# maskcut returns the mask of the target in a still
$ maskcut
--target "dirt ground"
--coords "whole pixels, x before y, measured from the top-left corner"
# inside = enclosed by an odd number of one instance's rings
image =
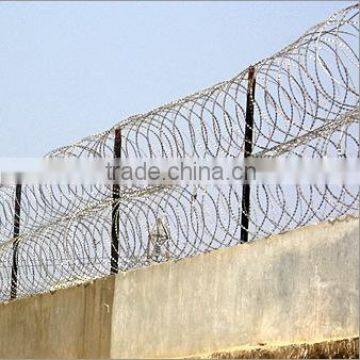
[[[251,346],[241,347],[232,350],[215,352],[208,356],[200,358],[217,359],[348,359],[359,358],[359,337],[355,337],[353,338],[325,341],[309,344],[309,343],[285,345],[277,345],[259,344],[256,346]]]

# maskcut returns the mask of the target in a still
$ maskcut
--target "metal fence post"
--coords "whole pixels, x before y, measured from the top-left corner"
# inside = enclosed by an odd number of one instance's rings
[[[14,221],[13,238],[14,236],[13,249],[12,269],[11,274],[11,287],[10,298],[15,299],[17,295],[18,275],[18,261],[17,257],[18,247],[18,239],[20,228],[20,214],[21,194],[22,188],[21,184],[16,184],[15,198],[14,207]]]
[[[248,240],[249,221],[250,213],[250,184],[248,183],[246,167],[246,159],[252,155],[253,138],[254,105],[255,87],[256,82],[255,75],[255,66],[250,66],[248,70],[248,83],[247,92],[246,109],[245,126],[244,149],[244,157],[245,173],[243,186],[242,193],[242,206],[241,229],[241,242],[247,242]]]
[[[119,254],[118,250],[119,242],[119,210],[120,188],[120,184],[116,183],[116,179],[114,178],[113,188],[113,192],[112,197],[113,197],[112,206],[112,220],[111,243],[111,274],[115,274],[118,273],[118,262]],[[121,129],[115,129],[114,148],[114,165],[119,167],[119,160],[121,157]]]

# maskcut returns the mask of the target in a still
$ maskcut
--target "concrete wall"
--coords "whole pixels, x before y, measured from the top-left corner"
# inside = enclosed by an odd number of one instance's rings
[[[327,223],[294,231],[249,244],[216,251],[181,261],[152,266],[48,294],[40,295],[0,304],[0,358],[105,358],[110,356],[114,358],[175,357],[210,354],[233,349],[248,344],[289,344],[359,336],[359,228],[358,219],[350,218],[333,224]]]
[[[0,304],[0,358],[108,358],[110,351],[110,341],[114,283],[115,278],[111,277],[80,286],[58,291],[53,294],[44,294]]]
[[[111,353],[112,358],[177,357],[206,354],[244,344],[271,343],[289,343],[359,336],[359,219],[349,218],[345,221],[307,227],[245,245],[219,250],[175,263],[168,263],[130,272],[117,276],[115,284]]]

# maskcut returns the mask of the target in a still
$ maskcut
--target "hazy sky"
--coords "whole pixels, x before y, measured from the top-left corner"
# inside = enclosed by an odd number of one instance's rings
[[[71,2],[30,2],[0,2],[0,157],[29,156],[40,156],[52,149],[75,141],[90,134],[104,130],[127,116],[143,112],[170,101],[231,77],[249,65],[273,53],[293,41],[310,27],[328,16],[333,12],[354,3],[349,1],[296,1],[242,2],[233,2]]]

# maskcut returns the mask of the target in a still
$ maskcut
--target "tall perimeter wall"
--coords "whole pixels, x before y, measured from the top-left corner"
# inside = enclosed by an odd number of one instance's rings
[[[357,338],[359,334],[359,219],[349,217],[340,221],[306,227],[251,243],[217,251],[176,262],[171,262],[133,271],[64,290],[0,304],[0,357],[12,358],[45,357],[89,358],[102,357],[123,358],[162,358],[200,356],[228,351],[243,346],[309,343],[348,338]]]

